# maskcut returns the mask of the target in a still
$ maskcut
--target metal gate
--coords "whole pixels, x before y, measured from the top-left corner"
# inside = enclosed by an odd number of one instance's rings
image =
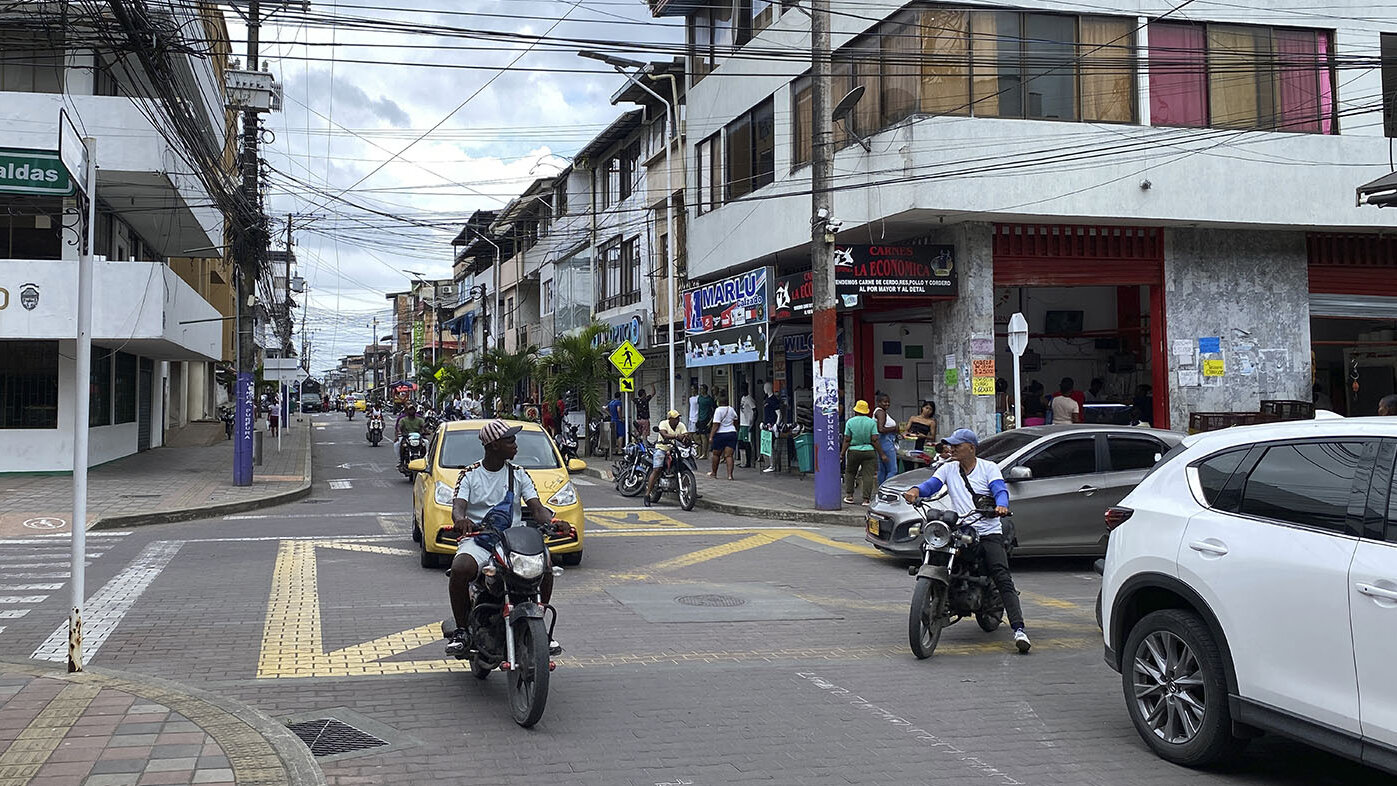
[[[140,358],[137,385],[137,405],[138,451],[144,451],[150,449],[151,445],[152,389],[153,381],[153,361],[148,358]]]

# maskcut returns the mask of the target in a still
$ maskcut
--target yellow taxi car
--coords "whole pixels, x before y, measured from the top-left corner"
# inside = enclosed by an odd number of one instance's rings
[[[483,458],[483,447],[477,433],[486,420],[464,420],[444,423],[431,438],[425,458],[412,461],[408,468],[416,472],[413,488],[413,539],[420,544],[421,565],[427,568],[446,567],[456,551],[457,537],[450,527],[455,489],[461,470]],[[570,523],[576,534],[547,540],[547,544],[556,564],[570,566],[580,565],[583,552],[584,512],[576,486],[570,480],[570,473],[586,470],[586,463],[576,458],[565,464],[553,441],[537,423],[510,421],[511,425],[523,426],[516,436],[518,450],[513,463],[526,471],[534,483],[542,503],[554,512],[555,517]]]

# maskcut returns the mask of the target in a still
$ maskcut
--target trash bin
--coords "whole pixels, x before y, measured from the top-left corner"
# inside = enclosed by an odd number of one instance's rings
[[[813,471],[813,434],[808,432],[793,437],[798,467],[802,473],[809,473]]]

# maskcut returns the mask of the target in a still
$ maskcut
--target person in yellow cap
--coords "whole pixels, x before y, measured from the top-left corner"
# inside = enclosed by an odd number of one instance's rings
[[[849,504],[854,504],[853,493],[856,479],[860,482],[864,505],[870,505],[878,463],[881,459],[881,450],[876,442],[877,423],[870,415],[870,409],[867,401],[859,400],[854,407],[855,415],[846,421],[841,454],[845,468],[845,494],[843,501]]]
[[[671,409],[667,414],[667,419],[658,426],[660,439],[652,458],[652,470],[648,479],[645,495],[645,505],[649,507],[653,491],[668,458],[673,442],[688,438],[688,431],[680,417],[680,412]]]

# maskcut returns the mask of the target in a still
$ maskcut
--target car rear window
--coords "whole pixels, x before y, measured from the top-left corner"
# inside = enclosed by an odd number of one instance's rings
[[[525,430],[518,433],[516,439],[518,450],[512,462],[523,469],[556,469],[561,467],[549,436],[541,432]],[[453,430],[446,432],[441,451],[440,467],[458,469],[466,467],[482,459],[484,450],[478,435],[478,429],[466,430]]]
[[[1229,480],[1247,454],[1250,447],[1246,447],[1214,455],[1193,465],[1198,474],[1200,486],[1208,506],[1220,510],[1235,510],[1238,496],[1235,490],[1229,494],[1224,494]],[[1182,444],[1169,452],[1182,452],[1185,448]]]
[[[1354,480],[1366,443],[1356,442],[1318,442],[1276,445],[1269,448],[1247,477],[1239,509],[1241,513],[1344,533],[1348,531],[1347,520],[1349,504],[1353,494]]]

